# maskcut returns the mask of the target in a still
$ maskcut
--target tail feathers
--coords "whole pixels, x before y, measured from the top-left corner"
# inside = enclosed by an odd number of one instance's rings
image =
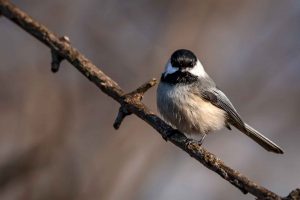
[[[268,151],[274,152],[275,153],[282,154],[284,153],[282,149],[277,145],[269,139],[263,135],[247,124],[245,124],[245,130],[242,131],[248,136],[255,141],[265,149]]]

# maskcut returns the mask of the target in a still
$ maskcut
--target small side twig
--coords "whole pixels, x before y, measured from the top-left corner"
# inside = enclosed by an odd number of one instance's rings
[[[127,94],[127,96],[132,97],[136,99],[141,101],[143,97],[143,96],[149,89],[157,84],[157,80],[154,78],[149,81],[145,83],[139,87],[135,90]]]
[[[139,87],[135,90],[131,92],[124,95],[124,102],[126,102],[125,104],[121,104],[118,114],[113,125],[113,126],[115,129],[119,129],[120,126],[125,117],[132,114],[126,107],[127,103],[134,102],[132,101],[138,102],[136,101],[140,102],[143,98],[143,96],[148,89],[149,91],[149,89],[157,84],[157,80],[154,78],[149,81],[145,83]]]
[[[128,111],[125,107],[126,106],[121,106],[119,109],[119,111],[114,123],[113,126],[115,129],[119,129],[119,128],[125,117],[131,114],[132,114],[132,113]]]
[[[51,66],[51,71],[54,73],[58,72],[61,62],[65,59],[61,54],[59,54],[57,50],[51,49],[51,59],[52,57]],[[70,44],[70,39],[66,36],[64,36],[59,38],[60,40],[67,43],[68,44]]]

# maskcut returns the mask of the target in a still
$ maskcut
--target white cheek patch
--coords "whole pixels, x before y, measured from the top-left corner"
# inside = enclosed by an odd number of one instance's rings
[[[193,68],[189,68],[185,71],[187,71],[192,74],[199,77],[203,77],[207,76],[207,74],[204,69],[202,65],[198,59],[196,64]]]
[[[195,76],[200,77],[204,77],[208,76],[199,60],[198,59],[196,65],[192,68],[187,68],[181,71],[183,72],[185,71],[190,73]],[[173,67],[171,63],[170,64],[170,60],[167,64],[166,68],[165,69],[164,77],[165,77],[169,74],[172,74],[178,71],[180,69],[176,67]]]
[[[165,77],[169,74],[172,74],[176,72],[177,70],[178,72],[178,68],[172,66],[170,62],[168,62],[166,67],[164,75]]]

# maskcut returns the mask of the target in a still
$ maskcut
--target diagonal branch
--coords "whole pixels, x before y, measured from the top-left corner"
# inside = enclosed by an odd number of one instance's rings
[[[116,129],[119,127],[122,121],[127,115],[132,113],[139,117],[150,125],[156,130],[165,138],[186,152],[205,166],[218,174],[223,178],[239,189],[244,193],[251,193],[259,199],[300,199],[299,189],[292,191],[289,196],[284,198],[250,180],[242,174],[226,165],[218,158],[216,156],[197,144],[189,141],[183,134],[168,125],[145,106],[141,101],[144,92],[155,84],[153,82],[147,84],[128,94],[123,91],[118,84],[105,74],[75,48],[70,45],[70,43],[63,40],[52,32],[45,26],[37,22],[24,12],[7,0],[0,0],[0,13],[12,21],[50,48],[51,52],[57,56],[55,59],[59,58],[56,62],[54,68],[58,70],[59,63],[64,59],[66,59],[86,77],[91,81],[105,93],[121,104],[121,107],[118,116],[114,125]]]

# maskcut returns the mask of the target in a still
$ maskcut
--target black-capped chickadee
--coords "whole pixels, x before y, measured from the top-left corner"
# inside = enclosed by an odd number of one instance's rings
[[[214,82],[205,71],[202,65],[193,52],[183,49],[179,49],[172,54],[166,65],[165,70],[161,77],[157,90],[157,106],[159,111],[163,118],[173,126],[183,133],[189,138],[196,140],[201,143],[208,132],[219,130],[224,127],[226,127],[231,130],[230,125],[232,125],[251,138],[268,151],[281,154],[284,152],[280,147],[244,122],[243,121],[230,101],[222,91],[217,88]]]

